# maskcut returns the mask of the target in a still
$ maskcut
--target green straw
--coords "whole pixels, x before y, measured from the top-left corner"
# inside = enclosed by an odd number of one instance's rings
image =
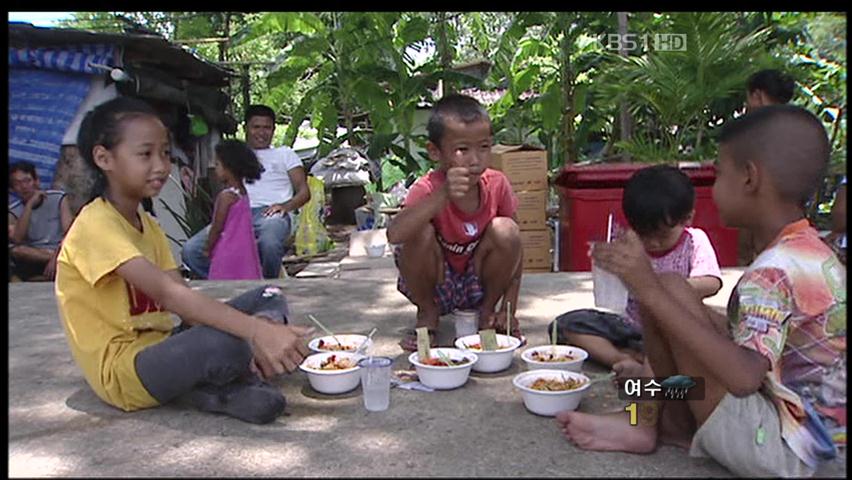
[[[557,344],[557,324],[556,320],[554,320],[551,333],[551,341],[554,346]]]
[[[507,325],[506,336],[509,337],[511,336],[510,332],[511,324],[512,317],[511,302],[507,302]]]

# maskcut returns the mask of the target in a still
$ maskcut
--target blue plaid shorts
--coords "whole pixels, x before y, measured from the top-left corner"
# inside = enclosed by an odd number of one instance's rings
[[[484,296],[484,291],[480,280],[475,270],[473,261],[468,261],[465,271],[461,273],[455,272],[450,266],[448,261],[444,258],[444,282],[434,287],[434,300],[440,311],[440,315],[446,315],[457,309],[464,310],[479,310]],[[411,295],[403,278],[398,276],[397,289],[414,304]],[[399,267],[399,251],[402,246],[397,246],[394,250],[394,257],[397,268]]]

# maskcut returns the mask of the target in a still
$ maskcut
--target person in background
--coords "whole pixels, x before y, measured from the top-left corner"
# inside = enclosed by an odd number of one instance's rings
[[[74,219],[65,193],[58,190],[42,190],[35,167],[32,163],[21,161],[11,165],[9,173],[11,190],[19,197],[9,205],[9,249],[12,275],[22,280],[54,280],[56,266],[56,256],[63,237]]]
[[[209,232],[208,241],[205,252],[210,259],[209,280],[249,280],[262,278],[259,256],[255,243],[252,225],[252,217],[245,185],[259,179],[263,170],[253,151],[242,142],[237,140],[226,140],[215,147],[216,156],[215,170],[219,180],[225,187],[217,196],[214,206],[213,219]]]
[[[253,226],[258,246],[264,279],[279,278],[287,240],[292,232],[294,212],[311,199],[303,165],[300,158],[291,148],[284,146],[272,148],[271,144],[275,128],[275,115],[272,109],[264,105],[251,105],[247,110],[245,116],[246,144],[253,150],[264,169],[260,179],[246,186],[253,217]],[[210,229],[208,225],[185,242],[181,255],[183,263],[195,274],[203,278],[209,277],[210,260],[204,253]]]
[[[746,111],[750,112],[767,105],[786,104],[792,99],[795,89],[795,81],[787,74],[775,69],[766,69],[757,72],[750,76],[747,82],[747,90]]]

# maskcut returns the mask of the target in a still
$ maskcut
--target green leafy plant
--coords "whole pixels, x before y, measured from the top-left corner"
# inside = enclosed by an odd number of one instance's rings
[[[211,223],[212,217],[213,201],[211,195],[207,192],[203,186],[196,182],[191,190],[187,191],[180,182],[175,179],[170,175],[169,180],[178,186],[183,196],[185,208],[183,213],[178,212],[175,208],[165,202],[162,198],[157,198],[160,203],[174,218],[188,239]],[[184,243],[167,234],[167,238],[181,247]]]
[[[742,97],[748,75],[771,63],[765,47],[771,29],[761,28],[744,34],[739,30],[732,14],[700,12],[672,14],[663,27],[668,32],[685,35],[686,49],[681,51],[650,50],[641,55],[623,57],[613,54],[608,55],[609,70],[602,85],[605,94],[628,99],[632,115],[639,119],[640,133],[628,141],[617,144],[624,151],[640,154],[638,159],[645,161],[675,161],[685,159],[697,159],[709,152],[703,148],[707,141],[709,130],[715,127],[711,122],[714,103],[721,99]],[[724,112],[725,117],[733,118],[733,111]]]

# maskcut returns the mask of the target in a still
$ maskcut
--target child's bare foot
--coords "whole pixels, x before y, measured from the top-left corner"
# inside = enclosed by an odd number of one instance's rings
[[[495,329],[498,334],[506,334],[507,319],[508,320],[506,311],[486,313],[480,312],[479,329]],[[521,340],[521,346],[526,345],[526,339],[521,330],[519,320],[513,315],[510,335]]]
[[[437,346],[437,329],[440,317],[437,308],[433,309],[422,309],[418,307],[416,324],[414,328],[406,332],[403,338],[399,343],[400,347],[405,351],[417,351],[417,343],[416,328],[423,327],[427,327],[430,339],[430,347]]]
[[[616,378],[619,379],[631,377],[640,377],[645,375],[646,371],[644,365],[636,361],[635,359],[628,357],[613,364],[612,369],[616,374]]]
[[[581,449],[601,451],[622,451],[632,453],[650,453],[655,449],[657,436],[655,426],[631,426],[626,412],[619,412],[602,415],[594,415],[573,411],[563,411],[556,414],[556,420],[567,439]]]

